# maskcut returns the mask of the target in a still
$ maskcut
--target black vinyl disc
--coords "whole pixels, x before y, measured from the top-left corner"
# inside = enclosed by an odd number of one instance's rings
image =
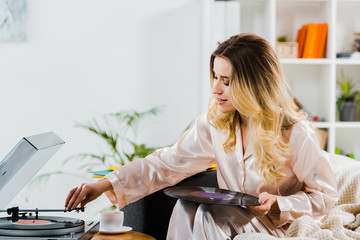
[[[169,196],[189,201],[204,203],[210,204],[229,205],[250,206],[254,206],[259,205],[257,197],[245,193],[228,190],[210,187],[194,186],[180,186],[178,187],[172,187],[164,190],[164,193]]]
[[[11,217],[0,218],[0,235],[9,236],[48,236],[63,235],[68,234],[72,232],[80,232],[84,230],[84,221],[79,219],[63,217],[45,216],[40,217],[36,218],[32,216],[26,217],[19,217],[19,221],[15,223],[11,221]],[[18,224],[22,221],[44,221],[47,223],[43,224],[34,225],[28,224]]]

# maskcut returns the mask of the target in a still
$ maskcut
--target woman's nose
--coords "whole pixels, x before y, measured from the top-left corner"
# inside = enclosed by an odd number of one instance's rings
[[[212,88],[213,94],[217,94],[220,95],[224,92],[223,91],[219,85],[219,82],[221,81],[214,81],[213,86],[213,90]]]

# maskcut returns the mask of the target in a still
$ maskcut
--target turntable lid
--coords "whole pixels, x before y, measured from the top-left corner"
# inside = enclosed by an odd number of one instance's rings
[[[50,132],[41,134],[27,137],[23,137],[18,143],[7,155],[0,163],[0,209],[6,208],[8,203],[10,202],[41,168],[55,153],[65,142],[53,132]]]

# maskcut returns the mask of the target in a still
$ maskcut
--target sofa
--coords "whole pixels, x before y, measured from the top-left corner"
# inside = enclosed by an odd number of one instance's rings
[[[360,239],[360,162],[344,156],[334,154],[330,156],[330,162],[336,177],[337,184],[339,195],[338,201],[331,211],[324,217],[320,223],[313,220],[308,216],[303,216],[295,220],[287,230],[287,235],[285,239],[293,240],[318,239]],[[123,208],[125,212],[125,225],[132,226],[135,231],[139,231],[150,235],[159,240],[166,239],[166,235],[169,221],[173,208],[177,200],[166,195],[161,190]],[[216,170],[207,172],[203,172],[186,179],[175,186],[200,186],[217,187]],[[278,238],[264,234],[256,233],[245,233],[235,237],[234,240],[273,240]]]

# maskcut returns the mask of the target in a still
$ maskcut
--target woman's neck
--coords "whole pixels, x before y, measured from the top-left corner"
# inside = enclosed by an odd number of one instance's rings
[[[242,145],[243,154],[245,154],[248,144],[249,139],[248,138],[248,119],[242,116],[240,116],[240,125]]]
[[[240,123],[241,126],[247,126],[248,124],[248,118],[241,115],[239,115]]]

